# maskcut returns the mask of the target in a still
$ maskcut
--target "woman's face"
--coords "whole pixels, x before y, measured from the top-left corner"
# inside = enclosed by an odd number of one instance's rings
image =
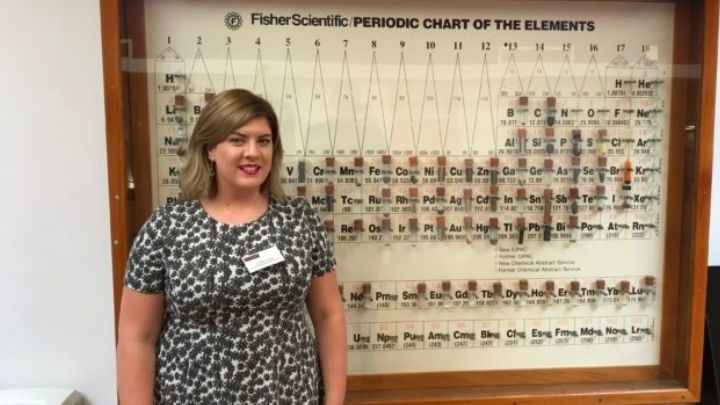
[[[234,131],[218,144],[211,148],[208,152],[209,159],[215,162],[215,167],[218,190],[219,193],[257,192],[270,173],[273,155],[273,145],[271,129],[267,121],[263,116],[252,120]]]

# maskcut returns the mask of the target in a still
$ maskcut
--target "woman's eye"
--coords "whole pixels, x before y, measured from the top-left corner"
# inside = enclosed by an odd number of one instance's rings
[[[262,139],[258,142],[262,145],[268,145],[272,142],[268,139]]]

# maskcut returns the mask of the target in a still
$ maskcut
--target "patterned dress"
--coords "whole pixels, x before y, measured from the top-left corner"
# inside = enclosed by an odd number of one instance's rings
[[[132,246],[124,284],[131,289],[146,293],[164,293],[166,301],[166,311],[156,352],[155,403],[164,405],[203,404],[319,404],[322,388],[315,341],[306,320],[304,306],[311,278],[334,270],[335,261],[322,224],[317,214],[304,199],[290,198],[271,202],[268,211],[254,222],[235,226],[220,223],[208,216],[198,200],[182,200],[157,209],[141,230]],[[276,246],[286,260],[250,274],[240,258]]]

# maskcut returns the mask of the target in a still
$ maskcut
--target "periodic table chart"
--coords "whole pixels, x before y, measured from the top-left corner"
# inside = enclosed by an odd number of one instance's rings
[[[659,363],[667,172],[674,15],[673,4],[637,3],[507,1],[392,2],[200,2],[151,0],[146,2],[148,94],[150,102],[154,202],[157,206],[176,199],[182,162],[176,152],[189,136],[203,107],[216,94],[228,88],[244,87],[268,99],[277,111],[285,153],[282,180],[287,195],[305,197],[321,216],[338,259],[338,278],[348,321],[349,374],[361,374],[595,366],[655,365]]]

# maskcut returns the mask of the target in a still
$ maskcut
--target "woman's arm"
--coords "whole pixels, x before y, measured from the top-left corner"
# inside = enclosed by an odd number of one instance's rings
[[[307,299],[308,310],[313,323],[319,350],[320,362],[325,390],[325,405],[342,405],[344,400],[346,385],[346,368],[347,364],[346,345],[346,328],[342,303],[338,289],[336,272],[332,271],[322,276],[312,278]]]
[[[120,405],[152,405],[155,368],[155,349],[162,325],[165,307],[165,301],[164,294],[147,294],[134,291],[126,287],[123,292],[118,329],[117,359],[118,389]]]

